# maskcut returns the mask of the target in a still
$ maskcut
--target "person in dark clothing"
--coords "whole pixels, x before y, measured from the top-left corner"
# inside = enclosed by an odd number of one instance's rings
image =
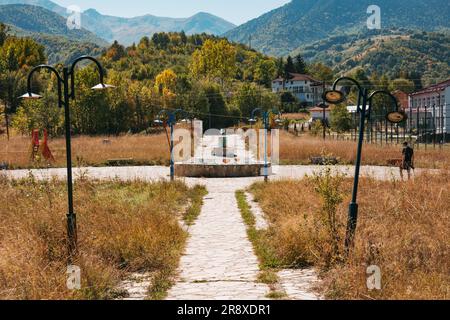
[[[408,180],[412,179],[411,178],[411,170],[414,170],[414,149],[410,147],[408,142],[404,142],[404,147],[402,153],[402,163],[400,169],[401,177],[403,181],[404,178],[403,171],[406,170],[408,174]]]

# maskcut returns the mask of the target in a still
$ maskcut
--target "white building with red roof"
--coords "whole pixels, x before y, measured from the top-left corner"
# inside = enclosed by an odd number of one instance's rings
[[[437,135],[445,135],[450,132],[450,79],[447,80],[410,94],[409,99],[409,108],[406,110],[409,117],[409,125],[414,130],[426,130],[429,132],[436,132]]]
[[[308,75],[304,74],[293,73],[289,73],[289,78],[285,79],[281,77],[276,79],[272,81],[272,91],[275,93],[286,91],[290,92],[298,99],[300,103],[304,103],[308,105],[313,106],[320,104],[323,100],[322,101],[323,90],[323,86],[322,82],[315,79]],[[329,86],[325,89],[328,90]]]

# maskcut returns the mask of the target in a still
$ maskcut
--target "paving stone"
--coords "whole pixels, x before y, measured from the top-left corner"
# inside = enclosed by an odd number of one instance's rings
[[[289,299],[294,300],[320,300],[321,296],[316,292],[316,286],[320,283],[316,273],[313,269],[305,269],[297,270],[289,269],[278,272],[279,282],[281,286],[287,294]]]
[[[254,254],[251,243],[247,238],[245,225],[235,199],[235,192],[241,186],[234,184],[217,184],[217,180],[207,184],[209,194],[205,199],[201,213],[194,225],[190,229],[190,236],[186,249],[186,254],[181,258],[178,281],[169,292],[168,299],[173,300],[195,299],[218,300],[224,299],[241,300],[250,299],[254,300],[263,299],[270,290],[267,285],[256,283],[259,270],[258,260]]]

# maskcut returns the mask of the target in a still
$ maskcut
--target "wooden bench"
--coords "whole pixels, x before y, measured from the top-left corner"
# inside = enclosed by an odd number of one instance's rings
[[[0,163],[0,170],[8,170],[9,166],[7,163],[1,162]]]
[[[121,158],[117,159],[108,159],[106,162],[107,165],[110,166],[124,166],[131,165],[134,163],[134,159],[132,158]]]
[[[311,163],[314,165],[335,165],[339,164],[339,159],[335,157],[311,157]]]

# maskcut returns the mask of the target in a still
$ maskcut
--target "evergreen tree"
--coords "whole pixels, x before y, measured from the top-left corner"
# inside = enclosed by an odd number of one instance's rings
[[[287,75],[289,73],[295,73],[296,70],[295,67],[293,60],[291,56],[288,56],[284,69],[285,74]]]
[[[285,58],[281,57],[277,59],[276,64],[277,76],[283,76],[284,74],[284,59]]]
[[[8,28],[5,24],[1,23],[0,24],[0,45],[1,47],[4,43],[7,37]]]
[[[295,66],[294,64],[295,72],[297,73],[304,74],[308,74],[307,65],[303,58],[301,54],[298,54],[295,58]]]

